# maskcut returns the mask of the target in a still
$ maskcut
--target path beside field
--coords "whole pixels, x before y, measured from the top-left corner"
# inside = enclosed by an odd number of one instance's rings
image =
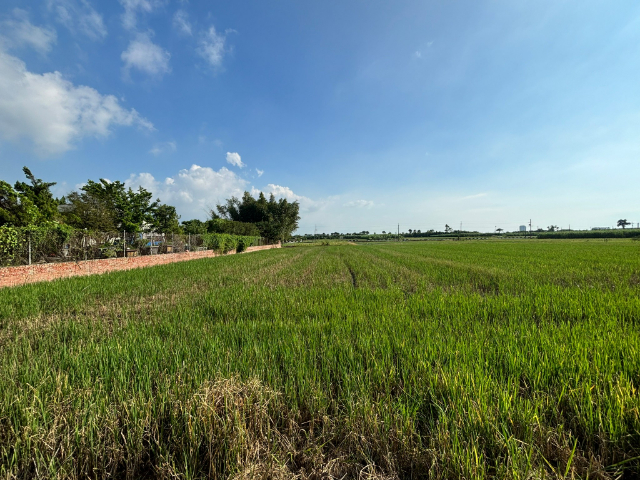
[[[168,254],[150,255],[128,258],[121,258],[103,259],[74,262],[51,263],[26,266],[8,267],[0,268],[0,288],[14,286],[75,276],[82,276],[147,267],[171,263],[235,254],[235,249],[225,254],[218,253],[211,250],[202,251]],[[247,253],[276,248],[281,248],[281,243],[273,245],[248,247],[243,253]]]

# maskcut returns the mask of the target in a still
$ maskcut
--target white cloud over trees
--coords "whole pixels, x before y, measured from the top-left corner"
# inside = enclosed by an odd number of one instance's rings
[[[175,206],[183,220],[194,218],[205,218],[209,209],[233,196],[241,197],[248,186],[248,182],[224,166],[218,170],[193,164],[190,168],[180,170],[177,174],[167,178],[163,181],[157,179],[150,173],[132,174],[126,182],[127,186],[135,188],[142,186],[150,191],[163,202]]]

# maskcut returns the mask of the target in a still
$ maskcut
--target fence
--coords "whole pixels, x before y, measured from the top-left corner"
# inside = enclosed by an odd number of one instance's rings
[[[160,255],[190,251],[215,250],[224,252],[235,249],[242,250],[247,247],[268,245],[272,243],[261,237],[247,237],[224,234],[197,234],[102,232],[73,231],[69,233],[56,229],[16,229],[11,232],[11,236],[0,240],[0,266],[12,266],[88,260],[122,257],[133,257],[143,255]]]

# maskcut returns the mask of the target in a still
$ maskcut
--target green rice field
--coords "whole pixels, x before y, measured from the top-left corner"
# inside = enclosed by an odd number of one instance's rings
[[[515,241],[417,242],[305,246],[171,264],[146,269],[75,278],[0,290],[0,478],[152,478],[447,479],[640,478],[640,241],[608,241],[519,240]]]

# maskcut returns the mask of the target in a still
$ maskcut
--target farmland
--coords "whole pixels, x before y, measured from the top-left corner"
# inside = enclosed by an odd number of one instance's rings
[[[640,244],[632,241],[415,242],[356,245],[302,246],[31,285],[0,290],[0,476],[8,478],[164,477],[201,478],[566,478],[637,478],[640,474]]]

